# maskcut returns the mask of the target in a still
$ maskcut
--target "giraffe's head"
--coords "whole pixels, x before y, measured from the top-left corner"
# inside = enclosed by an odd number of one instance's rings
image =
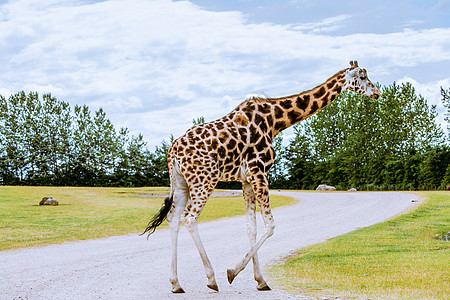
[[[359,67],[357,61],[350,61],[350,68],[345,69],[345,78],[346,82],[344,88],[345,89],[361,94],[368,96],[373,99],[379,98],[381,94],[378,88],[368,79],[366,70]]]

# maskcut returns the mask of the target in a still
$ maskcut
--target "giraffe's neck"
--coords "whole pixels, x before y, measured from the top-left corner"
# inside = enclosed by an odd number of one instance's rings
[[[256,141],[262,136],[272,139],[283,130],[309,117],[333,101],[342,91],[346,89],[346,70],[342,70],[331,77],[324,83],[310,90],[291,96],[279,98],[251,98],[243,102],[234,110],[229,114],[221,119],[217,120],[221,127],[226,123],[231,122],[232,124],[248,128]]]
[[[307,118],[323,108],[334,100],[345,88],[346,79],[345,78],[345,70],[342,70],[331,77],[324,83],[310,90],[294,95],[286,97],[267,99],[267,102],[273,106],[273,110],[272,110],[274,118],[272,134],[273,137],[285,129]]]

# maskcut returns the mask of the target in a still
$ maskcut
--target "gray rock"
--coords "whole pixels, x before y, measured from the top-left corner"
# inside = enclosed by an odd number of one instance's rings
[[[316,191],[335,191],[336,189],[335,187],[326,185],[324,184],[320,185],[316,188]]]
[[[39,205],[59,205],[59,202],[55,200],[51,197],[43,197],[41,201],[40,200]]]

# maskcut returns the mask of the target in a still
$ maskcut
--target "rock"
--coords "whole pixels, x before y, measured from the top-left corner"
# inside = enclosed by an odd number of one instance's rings
[[[39,205],[59,205],[59,202],[55,200],[51,197],[43,197],[41,201],[40,200]]]
[[[319,185],[316,189],[316,191],[335,191],[336,189],[335,187],[322,184],[323,185]]]
[[[347,191],[357,191],[357,189],[353,188],[352,188]]]

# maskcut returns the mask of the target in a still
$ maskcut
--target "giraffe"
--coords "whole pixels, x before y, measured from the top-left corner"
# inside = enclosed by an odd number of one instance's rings
[[[209,288],[218,292],[214,271],[198,233],[198,218],[208,199],[219,181],[241,181],[245,203],[247,223],[247,232],[250,243],[250,249],[241,261],[232,269],[226,270],[229,283],[245,268],[249,261],[253,261],[254,276],[258,290],[270,290],[260,271],[257,252],[260,247],[274,232],[275,225],[270,206],[267,173],[276,156],[271,143],[273,138],[283,130],[307,118],[320,110],[330,103],[345,89],[377,99],[380,95],[379,89],[368,79],[366,70],[359,67],[357,61],[350,61],[350,67],[340,71],[331,77],[323,84],[302,93],[280,98],[270,98],[254,97],[248,98],[227,115],[217,120],[196,126],[190,129],[182,136],[174,141],[168,152],[168,163],[171,186],[169,195],[158,212],[150,222],[144,233],[152,234],[159,225],[167,218],[171,234],[172,250],[170,277],[173,293],[184,293],[179,282],[177,272],[177,245],[180,222],[184,224],[194,241],[204,265]],[[264,232],[256,241],[256,205],[259,206],[264,224]]]

